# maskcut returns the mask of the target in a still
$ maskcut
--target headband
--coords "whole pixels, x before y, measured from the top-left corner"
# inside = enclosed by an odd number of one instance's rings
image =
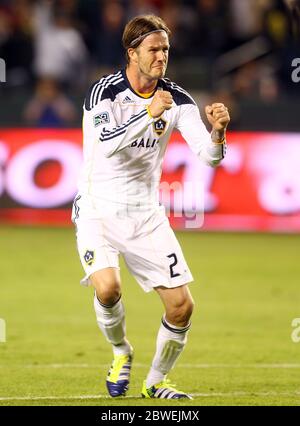
[[[140,42],[149,35],[154,33],[164,31],[165,33],[165,30],[161,29],[157,29],[159,30],[154,30],[139,36],[130,43],[129,48],[131,47],[138,42]]]

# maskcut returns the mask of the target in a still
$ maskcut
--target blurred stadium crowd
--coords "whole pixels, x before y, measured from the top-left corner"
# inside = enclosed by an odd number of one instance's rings
[[[291,63],[293,58],[300,57],[298,25],[287,6],[296,0],[53,0],[0,0],[0,57],[6,61],[7,72],[5,84],[0,84],[1,126],[14,122],[14,118],[22,125],[33,125],[43,127],[61,127],[77,125],[81,122],[79,106],[89,84],[102,76],[124,66],[124,54],[121,42],[122,31],[126,22],[135,15],[146,13],[158,14],[166,21],[172,32],[170,58],[168,76],[192,92],[200,104],[211,97],[227,103],[232,109],[233,125],[238,127],[241,103],[253,101],[272,106],[286,98],[290,106],[297,103],[299,96],[299,87],[291,79]],[[8,101],[10,107],[4,108]]]

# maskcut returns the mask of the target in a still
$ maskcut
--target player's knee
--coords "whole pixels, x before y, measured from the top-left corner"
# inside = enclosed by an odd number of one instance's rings
[[[121,295],[121,293],[119,289],[113,288],[111,289],[100,289],[100,291],[96,289],[97,298],[102,304],[110,306],[114,305],[119,299]]]
[[[91,277],[92,285],[94,286],[98,300],[102,303],[106,305],[112,305],[120,298],[121,294],[121,286],[120,281],[117,277],[113,276],[104,276],[100,274],[93,274]]]

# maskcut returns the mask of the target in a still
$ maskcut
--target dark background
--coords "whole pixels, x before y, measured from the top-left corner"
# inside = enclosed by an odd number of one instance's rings
[[[232,118],[231,130],[300,131],[300,84],[292,81],[292,60],[300,55],[298,1],[290,0],[82,0],[0,0],[0,57],[5,59],[7,68],[6,83],[0,83],[0,127],[80,127],[82,103],[89,84],[104,75],[112,72],[125,65],[121,39],[124,26],[129,19],[138,14],[147,13],[157,14],[165,20],[172,32],[170,58],[167,76],[181,85],[193,95],[201,110],[206,103],[219,100],[229,106]]]

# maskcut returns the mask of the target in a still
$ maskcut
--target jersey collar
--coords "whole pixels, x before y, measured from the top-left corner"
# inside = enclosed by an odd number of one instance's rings
[[[129,89],[137,96],[143,99],[151,98],[157,90],[157,89],[162,87],[162,83],[160,79],[159,79],[155,89],[154,90],[151,94],[151,96],[144,96],[138,92],[135,91],[132,87],[128,79],[126,74],[126,70],[124,69],[122,69],[121,72],[124,79]]]

